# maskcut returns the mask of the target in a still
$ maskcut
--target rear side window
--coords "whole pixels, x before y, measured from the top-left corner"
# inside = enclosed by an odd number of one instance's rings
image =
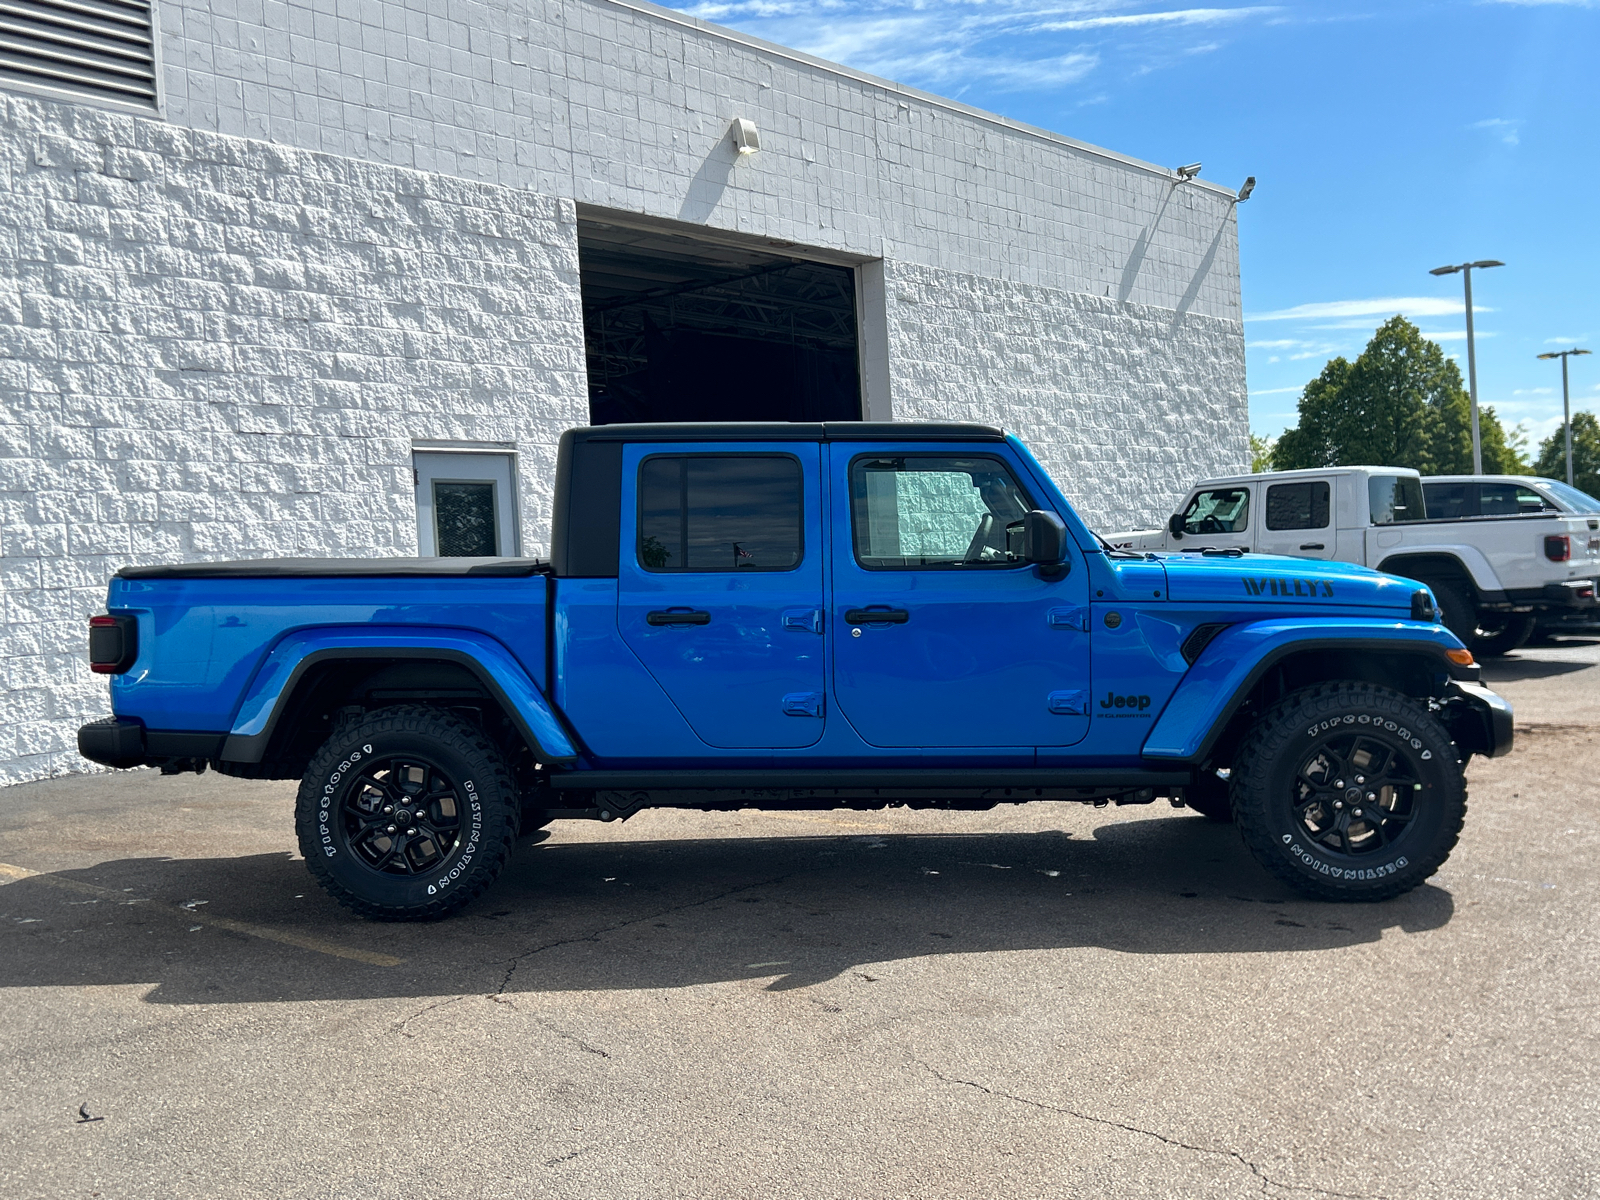
[[[1266,493],[1266,526],[1268,530],[1291,530],[1320,529],[1329,526],[1330,498],[1329,484],[1324,481],[1309,481],[1299,483],[1281,484],[1269,486]]]
[[[1420,480],[1414,477],[1384,476],[1371,476],[1369,480],[1369,498],[1372,524],[1379,525],[1421,521],[1428,519]]]
[[[1486,482],[1479,485],[1480,513],[1484,516],[1509,516],[1540,513],[1548,509],[1554,511],[1554,506],[1549,504],[1533,489],[1519,484]]]
[[[1248,528],[1249,490],[1241,487],[1215,489],[1200,491],[1191,499],[1183,515],[1185,534],[1196,535],[1244,532]]]
[[[802,476],[799,461],[784,455],[668,455],[648,457],[640,466],[637,562],[646,570],[666,572],[782,571],[798,566],[802,557]]]
[[[1426,511],[1431,520],[1452,520],[1477,515],[1470,490],[1472,485],[1464,483],[1423,484]]]
[[[923,568],[958,569],[1009,567],[1024,563],[1022,540],[1023,518],[1032,504],[1004,463],[990,457],[907,456],[857,459],[850,466],[853,535],[857,560],[865,568],[892,569]]]

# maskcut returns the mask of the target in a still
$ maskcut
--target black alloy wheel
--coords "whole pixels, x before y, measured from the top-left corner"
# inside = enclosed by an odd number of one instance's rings
[[[480,894],[501,872],[517,832],[516,792],[503,757],[481,729],[445,711],[421,706],[380,709],[338,729],[313,759],[301,783],[296,812],[298,838],[310,872],[335,899],[362,915],[382,919],[429,919],[447,915]]]
[[[1264,714],[1241,747],[1233,771],[1233,807],[1242,837],[1259,862],[1282,881],[1309,895],[1332,900],[1380,900],[1403,894],[1433,874],[1446,859],[1458,838],[1467,805],[1459,751],[1424,702],[1372,684],[1346,682],[1313,686],[1287,696]]]

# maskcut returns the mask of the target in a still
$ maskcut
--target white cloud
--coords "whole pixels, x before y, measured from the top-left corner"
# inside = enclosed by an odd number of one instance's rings
[[[1467,332],[1463,329],[1455,331],[1421,331],[1423,336],[1436,342],[1455,341],[1465,341]],[[1475,330],[1475,339],[1491,338],[1497,336],[1496,331]]]
[[[1214,50],[1217,30],[1279,13],[1279,5],[1139,11],[1127,0],[894,0],[703,0],[683,6],[693,16],[729,24],[867,72],[960,95],[965,86],[982,82],[997,90],[1061,90],[1094,73],[1106,53],[1114,53],[1137,72],[1167,65],[1183,55]],[[1199,30],[1209,30],[1209,37],[1196,39]]]
[[[1438,297],[1393,297],[1385,298],[1308,303],[1281,310],[1247,315],[1246,321],[1291,320],[1312,320],[1320,318],[1337,318],[1370,317],[1403,314],[1409,317],[1460,315],[1464,310],[1464,302]],[[1494,311],[1474,304],[1474,313]]]
[[[1512,394],[1515,396],[1528,395],[1550,395],[1554,393],[1554,388],[1540,387],[1539,388],[1515,389]]]
[[[1251,342],[1247,342],[1246,349],[1289,349],[1304,344],[1296,339],[1278,339]]]
[[[1278,5],[1234,8],[1203,8],[1097,16],[1040,23],[1033,28],[1044,31],[1062,31],[1157,25],[1207,25],[1236,21],[1253,16],[1278,12]]]
[[[1292,387],[1282,387],[1278,388],[1253,390],[1249,392],[1250,397],[1292,393],[1298,393],[1302,391],[1302,387],[1298,386]]]
[[[1469,128],[1484,130],[1497,135],[1504,144],[1514,146],[1519,144],[1519,127],[1523,123],[1519,120],[1500,118],[1491,118],[1474,122]]]
[[[1544,339],[1543,344],[1550,345],[1566,345],[1573,346],[1589,339],[1591,335],[1587,333],[1571,337],[1557,337]]]

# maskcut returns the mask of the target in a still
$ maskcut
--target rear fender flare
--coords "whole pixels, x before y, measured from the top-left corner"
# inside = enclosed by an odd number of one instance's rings
[[[1437,659],[1441,673],[1454,673],[1446,652],[1463,646],[1444,626],[1411,621],[1362,618],[1298,618],[1237,624],[1213,639],[1182,679],[1148,735],[1142,751],[1144,758],[1166,762],[1197,763],[1204,759],[1259,680],[1275,665],[1295,653],[1311,650],[1377,651],[1384,654],[1407,650]]]
[[[1423,576],[1434,578],[1447,578],[1456,575],[1464,577],[1479,594],[1492,595],[1503,592],[1503,585],[1485,553],[1476,546],[1469,544],[1439,544],[1435,545],[1407,545],[1386,556],[1377,566],[1378,570],[1408,578]]]
[[[470,671],[502,707],[542,762],[562,766],[576,761],[579,752],[559,717],[526,671],[506,647],[486,635],[469,630],[437,629],[421,632],[411,627],[335,627],[305,630],[286,636],[269,652],[248,686],[220,755],[224,761],[261,762],[282,711],[306,671],[319,663],[343,659],[432,659],[456,663]]]

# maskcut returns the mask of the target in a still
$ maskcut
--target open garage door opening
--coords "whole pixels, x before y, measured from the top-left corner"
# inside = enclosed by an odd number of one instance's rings
[[[578,232],[591,420],[595,424],[665,421],[858,421],[862,416],[854,271],[850,268],[594,219],[580,219]]]

